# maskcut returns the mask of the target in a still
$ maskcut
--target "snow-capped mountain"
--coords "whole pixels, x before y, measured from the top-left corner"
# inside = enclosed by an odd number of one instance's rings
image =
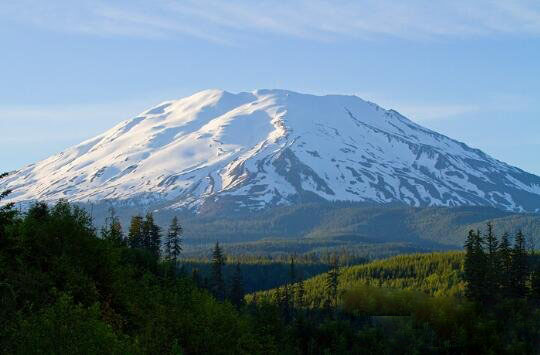
[[[540,211],[540,178],[508,165],[464,144],[422,127],[394,111],[385,109],[354,96],[331,95],[317,96],[282,90],[262,90],[235,94],[219,90],[206,90],[180,100],[164,102],[132,119],[123,122],[104,133],[47,159],[14,172],[1,182],[0,189],[12,189],[11,200],[17,202],[36,200],[53,201],[63,198],[76,202],[98,202],[109,201],[120,204],[201,210],[210,205],[254,209],[315,199],[365,201],[381,203],[402,202],[416,206],[439,205],[446,206],[469,205],[486,205],[514,211]]]

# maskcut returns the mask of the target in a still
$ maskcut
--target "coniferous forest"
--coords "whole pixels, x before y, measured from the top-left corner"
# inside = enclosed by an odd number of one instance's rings
[[[159,228],[152,215],[134,216],[125,231],[113,210],[102,228],[96,230],[91,218],[82,208],[60,201],[53,207],[39,202],[23,213],[4,203],[0,210],[0,318],[3,322],[0,332],[0,353],[11,354],[322,354],[387,354],[391,353],[432,354],[534,354],[540,353],[540,260],[524,233],[498,235],[490,223],[482,230],[470,230],[462,252],[452,252],[402,255],[375,261],[348,259],[338,253],[331,253],[317,260],[291,255],[278,261],[252,258],[228,258],[226,247],[216,241],[210,261],[183,261],[183,232],[180,220],[173,218],[165,231]],[[262,287],[257,285],[257,278],[265,280]]]

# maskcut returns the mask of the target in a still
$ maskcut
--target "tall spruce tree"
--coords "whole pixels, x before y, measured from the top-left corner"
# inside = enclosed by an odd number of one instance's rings
[[[155,257],[159,258],[161,254],[161,241],[162,237],[161,233],[161,229],[152,219],[152,222],[150,232],[150,246],[149,250]]]
[[[219,300],[224,300],[225,296],[225,284],[223,274],[223,268],[225,264],[225,259],[221,248],[218,241],[216,243],[213,251],[212,264],[211,289],[215,297]]]
[[[506,298],[511,297],[512,291],[512,263],[511,246],[509,241],[509,237],[508,233],[504,233],[498,246],[498,257],[500,273],[499,279],[500,283],[500,289],[502,297]]]
[[[515,298],[524,298],[527,294],[527,281],[529,274],[529,270],[528,259],[525,236],[523,234],[521,230],[516,233],[514,244],[511,255],[512,259],[512,293]]]
[[[231,287],[231,293],[230,297],[233,304],[238,308],[242,306],[244,302],[244,295],[245,295],[243,283],[243,277],[239,262],[236,263],[235,271],[232,278]]]
[[[287,285],[286,286],[286,292],[287,292],[290,305],[291,309],[294,309],[295,305],[295,301],[297,274],[295,265],[294,256],[291,256],[290,264],[289,269],[289,281]]]
[[[466,296],[472,300],[479,303],[483,303],[486,298],[485,288],[486,280],[486,257],[483,248],[483,240],[479,231],[470,230],[467,237],[465,244],[466,253],[464,263],[464,278],[466,282]]]
[[[337,302],[339,278],[339,265],[338,260],[335,255],[331,260],[331,267],[327,274],[326,279],[326,288],[329,301],[332,306],[332,303],[334,307],[337,307]]]
[[[493,303],[497,297],[499,292],[500,278],[500,266],[498,248],[498,241],[494,231],[493,224],[489,221],[487,224],[487,230],[485,236],[486,254],[485,277],[485,288],[484,292],[486,297],[485,301],[489,303]]]
[[[289,279],[291,284],[292,284],[296,283],[297,279],[297,274],[295,266],[295,261],[294,256],[291,256],[289,271]]]
[[[14,207],[14,203],[8,203],[0,207],[0,247],[5,241],[5,232],[4,230],[7,225],[11,223],[17,214],[13,207]],[[11,192],[11,190],[8,190],[0,192],[0,201],[6,198]],[[0,180],[8,176],[8,173],[2,173],[0,176]]]
[[[165,253],[167,260],[176,264],[177,261],[182,251],[182,227],[178,224],[178,220],[176,215],[172,220],[168,230],[167,236],[165,244]]]
[[[155,223],[153,215],[151,212],[147,213],[142,226],[142,247],[147,250],[155,256],[159,258],[161,246],[161,231],[159,227]]]
[[[537,305],[535,306],[540,306],[540,263],[538,262],[537,261],[534,271],[532,272],[531,279],[531,290],[530,294],[531,300]]]
[[[138,215],[131,217],[130,227],[128,233],[128,245],[132,248],[144,248],[143,237],[143,218]]]
[[[300,271],[298,278],[299,279],[297,283],[295,298],[295,303],[296,307],[301,309],[305,307],[305,286],[303,276],[301,272]]]
[[[118,247],[125,245],[125,242],[121,224],[119,219],[115,212],[114,208],[111,207],[109,210],[109,216],[105,219],[105,223],[101,230],[101,237],[106,240],[110,241],[112,244]]]

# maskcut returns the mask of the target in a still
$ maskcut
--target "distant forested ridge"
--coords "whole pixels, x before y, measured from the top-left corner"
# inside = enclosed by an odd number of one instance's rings
[[[434,207],[418,208],[401,205],[387,205],[346,202],[326,202],[301,204],[273,208],[251,213],[234,212],[215,214],[194,214],[159,208],[153,213],[157,224],[165,229],[176,214],[184,227],[185,241],[185,254],[196,257],[203,256],[218,239],[223,245],[230,244],[229,253],[241,255],[249,254],[258,256],[315,253],[321,254],[329,250],[337,251],[344,248],[363,252],[363,256],[380,257],[403,253],[456,249],[461,249],[469,230],[483,227],[488,222],[492,222],[496,229],[513,233],[522,230],[525,235],[535,238],[536,245],[540,245],[540,214],[512,213],[489,207]],[[99,226],[109,214],[103,206],[96,208],[86,205],[85,209],[92,211],[94,219]],[[118,212],[123,225],[128,226],[131,216],[141,212],[138,208],[126,208]]]

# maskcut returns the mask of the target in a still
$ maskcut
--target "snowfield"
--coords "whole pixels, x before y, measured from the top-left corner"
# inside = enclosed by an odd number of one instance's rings
[[[263,90],[234,94],[220,90],[206,90],[180,100],[164,102],[132,119],[123,122],[104,133],[47,159],[12,173],[0,183],[0,189],[13,189],[9,200],[15,202],[41,200],[52,202],[63,198],[75,202],[109,202],[137,206],[159,206],[163,208],[185,208],[199,211],[206,206],[220,204],[231,207],[257,210],[272,206],[319,199],[361,201],[384,203],[400,201],[413,206],[429,206],[486,205],[513,211],[540,212],[540,178],[499,161],[478,150],[422,127],[394,111],[385,109],[354,96],[333,95],[317,96],[282,90]]]

